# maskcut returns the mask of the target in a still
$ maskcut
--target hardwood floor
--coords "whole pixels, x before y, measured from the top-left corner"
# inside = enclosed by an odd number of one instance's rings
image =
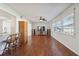
[[[49,36],[32,36],[34,37],[29,37],[28,42],[28,43],[23,45],[23,46],[18,48],[15,50],[14,51],[12,55],[19,56],[76,56],[76,54],[71,51],[62,44],[53,38]]]

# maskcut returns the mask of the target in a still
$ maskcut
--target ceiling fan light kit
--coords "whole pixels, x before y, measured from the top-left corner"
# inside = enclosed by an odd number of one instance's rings
[[[44,20],[39,20],[42,21]]]
[[[48,21],[44,19],[46,18],[40,17],[40,21]]]

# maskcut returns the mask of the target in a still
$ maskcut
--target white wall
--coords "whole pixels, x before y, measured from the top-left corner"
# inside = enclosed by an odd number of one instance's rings
[[[32,34],[32,25],[29,21],[28,26],[28,36],[31,36]]]
[[[32,34],[32,24],[28,19],[24,19],[28,22],[28,36],[30,37]]]
[[[61,20],[66,16],[73,12],[73,8],[76,8],[75,13],[76,11],[75,16],[75,35],[74,36],[68,35],[63,34],[65,33],[58,32],[54,32],[52,31],[51,33],[52,37],[53,37],[60,42],[70,49],[74,52],[79,55],[79,4],[73,4],[72,6],[66,9],[59,15],[54,19],[51,21],[50,20],[51,26],[52,27],[52,24],[56,22],[57,21]],[[51,29],[52,29],[53,28],[51,28]]]
[[[0,33],[2,33],[2,22],[0,18]]]

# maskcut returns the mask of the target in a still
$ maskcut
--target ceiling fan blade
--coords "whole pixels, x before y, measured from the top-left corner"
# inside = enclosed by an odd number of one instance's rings
[[[47,21],[44,17],[43,20],[43,21]]]
[[[42,20],[42,17],[40,15],[40,20]]]

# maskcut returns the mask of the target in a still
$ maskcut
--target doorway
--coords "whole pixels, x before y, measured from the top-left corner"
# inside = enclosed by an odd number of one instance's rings
[[[37,26],[37,29],[38,35],[45,35],[46,30],[45,32],[45,26]]]

